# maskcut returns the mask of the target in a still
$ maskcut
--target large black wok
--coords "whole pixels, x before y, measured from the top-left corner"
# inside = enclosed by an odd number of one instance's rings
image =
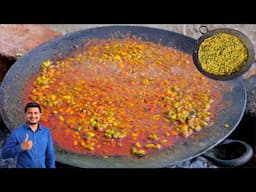
[[[46,60],[64,56],[73,50],[82,43],[85,39],[96,38],[111,38],[113,34],[122,36],[127,34],[134,35],[143,39],[143,40],[158,43],[192,54],[196,41],[191,38],[177,33],[164,30],[145,27],[125,26],[109,26],[90,29],[71,33],[50,41],[34,49],[20,59],[9,69],[2,82],[0,90],[0,111],[4,122],[10,131],[24,121],[23,116],[23,108],[21,100],[21,93],[27,82],[32,76],[39,71],[41,63]],[[179,143],[170,148],[154,152],[143,158],[131,157],[114,157],[106,159],[93,156],[76,154],[65,151],[56,146],[55,150],[56,154],[56,161],[74,166],[88,168],[128,168],[132,167],[141,168],[157,168],[170,166],[195,157],[200,155],[211,149],[215,146],[220,143],[234,131],[241,119],[244,113],[246,104],[246,91],[241,79],[236,79],[231,81],[225,81],[225,85],[233,87],[232,92],[223,94],[223,102],[231,102],[231,105],[218,111],[216,120],[212,126],[202,131],[195,137],[190,137],[183,143]],[[225,123],[229,124],[229,128],[223,128]]]

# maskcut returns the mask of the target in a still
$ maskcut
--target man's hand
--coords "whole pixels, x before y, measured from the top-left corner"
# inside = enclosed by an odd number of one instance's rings
[[[21,145],[21,149],[24,150],[30,150],[32,147],[32,141],[27,139],[29,138],[27,137],[29,137],[27,133],[25,137],[25,138]]]

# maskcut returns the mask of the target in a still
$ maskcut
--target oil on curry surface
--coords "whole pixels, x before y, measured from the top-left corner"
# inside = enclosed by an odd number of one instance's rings
[[[216,107],[221,101],[221,89],[222,83],[207,78],[197,71],[193,64],[191,55],[166,46],[133,38],[121,38],[119,39],[94,39],[86,40],[82,47],[71,53],[64,58],[44,61],[41,65],[41,69],[29,82],[24,91],[23,102],[36,101],[42,105],[43,110],[42,123],[50,129],[55,144],[70,152],[95,155],[103,157],[116,156],[132,156],[143,157],[155,150],[161,150],[189,137],[212,124],[216,115]]]

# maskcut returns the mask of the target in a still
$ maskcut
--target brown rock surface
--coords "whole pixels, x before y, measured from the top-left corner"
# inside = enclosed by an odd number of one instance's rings
[[[60,35],[60,33],[52,30],[44,26],[32,24],[1,24],[0,27],[0,55],[8,58],[10,57],[15,58],[17,59],[20,55],[20,54],[24,55],[26,52],[39,45],[43,43]]]

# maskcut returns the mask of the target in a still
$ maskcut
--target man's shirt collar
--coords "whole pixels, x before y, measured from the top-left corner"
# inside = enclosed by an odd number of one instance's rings
[[[26,129],[30,129],[31,131],[31,129],[27,123],[25,123],[25,127]],[[39,124],[38,123],[38,127],[36,131],[39,130],[43,129],[41,128],[43,127]]]

